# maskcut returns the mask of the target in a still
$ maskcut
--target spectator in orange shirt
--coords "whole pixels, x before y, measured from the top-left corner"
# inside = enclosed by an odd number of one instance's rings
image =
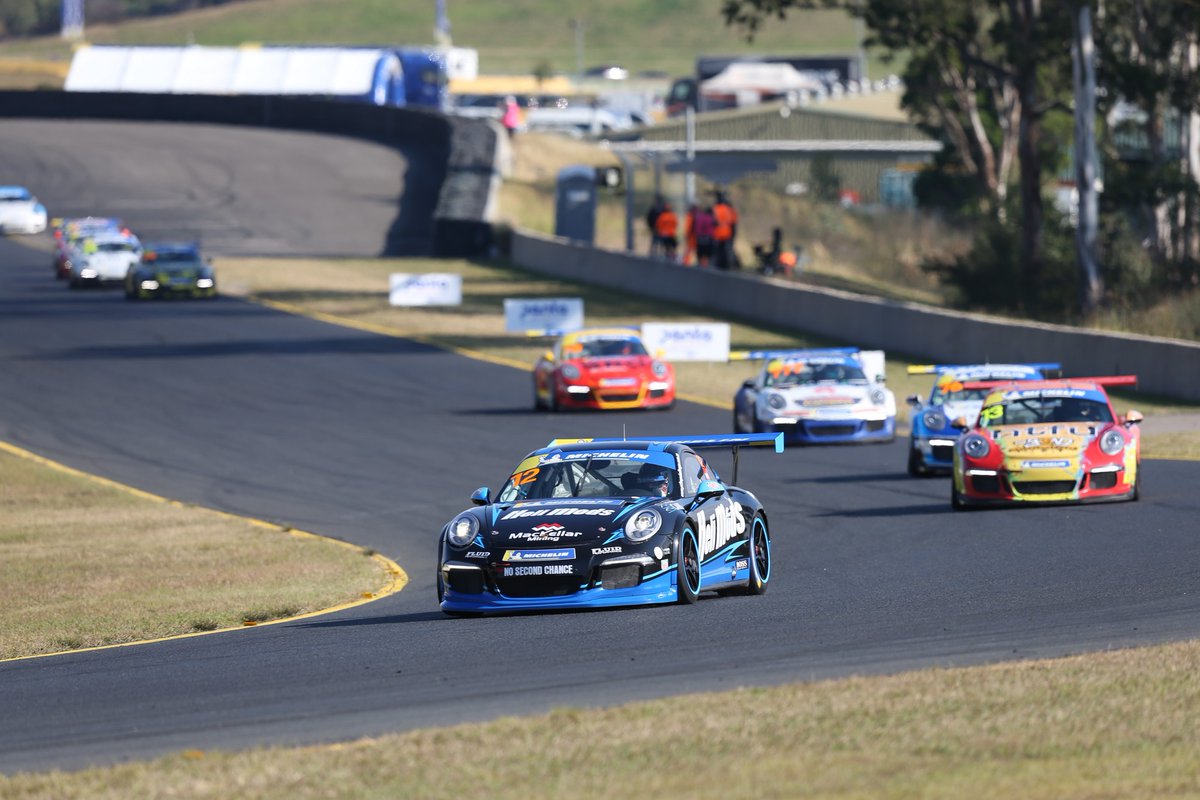
[[[693,203],[689,207],[685,214],[684,221],[684,233],[685,249],[680,262],[685,265],[690,265],[693,256],[696,252],[697,243],[696,234],[696,217],[698,210],[697,205]]]
[[[666,202],[655,221],[655,233],[663,249],[664,256],[671,261],[675,261],[678,241],[677,237],[678,225],[678,218],[670,203]]]
[[[734,267],[733,244],[738,218],[735,210],[723,193],[717,193],[717,201],[713,207],[713,213],[715,220],[715,225],[713,234],[714,246],[715,266],[719,269],[730,269]]]

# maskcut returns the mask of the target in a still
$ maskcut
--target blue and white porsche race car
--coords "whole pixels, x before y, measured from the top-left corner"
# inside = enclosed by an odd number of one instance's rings
[[[911,365],[907,370],[910,375],[934,374],[936,378],[927,399],[923,400],[917,395],[908,396],[907,401],[911,408],[911,429],[907,468],[909,475],[919,476],[937,472],[949,472],[953,464],[953,449],[964,428],[954,428],[955,421],[963,417],[966,430],[974,426],[988,390],[980,388],[964,388],[963,382],[1026,380],[1054,377],[1062,367],[1056,363],[1021,364]]]
[[[522,458],[495,497],[483,486],[470,497],[475,506],[456,515],[440,532],[437,584],[439,605],[449,615],[695,602],[701,593],[715,590],[764,594],[772,574],[771,542],[766,512],[753,493],[721,481],[711,464],[696,451],[708,448],[733,448],[735,481],[739,447],[770,444],[782,453],[782,435],[722,435],[636,439],[558,439]]]
[[[735,432],[782,432],[787,441],[806,444],[857,442],[891,442],[895,437],[896,404],[894,394],[885,387],[884,353],[880,351],[861,351],[851,348],[732,352],[730,360],[762,360],[766,362],[756,377],[745,381],[734,397],[733,427]]]

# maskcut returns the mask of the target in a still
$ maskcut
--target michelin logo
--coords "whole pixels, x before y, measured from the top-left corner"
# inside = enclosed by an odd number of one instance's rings
[[[571,560],[575,558],[575,548],[564,548],[555,550],[506,550],[502,560],[509,562],[552,561]]]

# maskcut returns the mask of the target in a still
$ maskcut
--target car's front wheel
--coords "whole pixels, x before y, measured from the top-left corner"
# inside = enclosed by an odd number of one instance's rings
[[[682,604],[692,604],[696,602],[700,592],[701,570],[701,561],[700,552],[695,533],[690,527],[685,527],[680,535],[677,558],[676,575],[678,602]]]
[[[747,586],[747,593],[753,595],[761,595],[766,592],[771,573],[771,552],[769,535],[765,519],[761,515],[757,515],[752,525],[749,543],[749,567],[750,573]]]
[[[963,501],[961,495],[956,486],[952,482],[951,491],[951,502],[952,508],[956,511],[960,511],[965,510],[967,506]]]
[[[910,448],[907,467],[908,475],[915,477],[920,477],[926,474],[920,451],[915,448]]]

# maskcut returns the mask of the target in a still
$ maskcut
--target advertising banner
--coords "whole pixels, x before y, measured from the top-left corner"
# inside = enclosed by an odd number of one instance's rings
[[[642,325],[642,339],[651,355],[660,355],[668,361],[705,361],[724,362],[729,359],[730,341],[730,326],[726,323],[705,323],[699,322],[687,323],[647,322]]]
[[[535,331],[571,331],[581,329],[584,324],[583,298],[506,298],[504,304],[507,332],[524,333]]]
[[[393,273],[390,277],[389,301],[392,306],[437,306],[462,305],[462,280],[460,275],[454,274],[432,273],[423,274]]]

